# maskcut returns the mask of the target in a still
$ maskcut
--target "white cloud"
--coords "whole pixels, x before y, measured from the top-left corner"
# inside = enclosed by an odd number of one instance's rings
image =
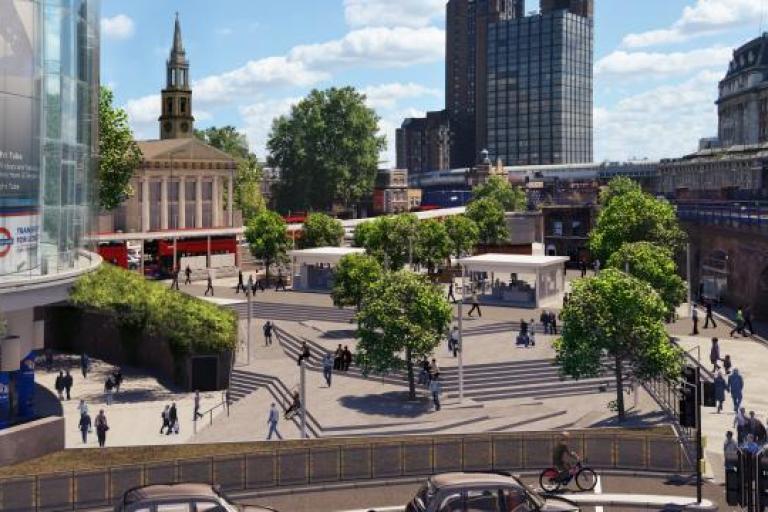
[[[445,13],[445,0],[344,0],[345,17],[348,24],[353,27],[395,27],[399,26],[416,27],[423,27],[428,25],[434,20]]]
[[[653,78],[677,75],[686,75],[699,70],[717,68],[725,70],[732,54],[732,49],[726,47],[716,46],[708,48],[698,49],[685,52],[660,53],[615,51],[599,60],[595,66],[595,73],[599,75],[628,76],[634,76],[640,78]]]
[[[388,28],[384,27],[371,27],[349,32],[341,39],[317,44],[297,46],[289,52],[288,61],[297,61],[311,68],[347,67],[353,65],[365,65],[375,67],[407,67],[415,64],[442,61],[445,50],[445,32],[441,29],[434,27],[415,28],[403,27]]]
[[[272,123],[275,118],[289,113],[293,105],[300,101],[300,98],[265,99],[265,100],[240,108],[239,112],[245,124],[244,131],[248,139],[251,149],[260,159],[264,159],[266,152],[266,143],[272,127]]]
[[[704,35],[712,34],[731,28],[754,23],[756,19],[761,19],[765,13],[762,0],[697,0],[693,6],[686,6],[679,19],[675,21],[671,27],[633,34],[625,36],[622,42],[623,47],[636,48],[681,42]]]
[[[631,158],[644,158],[657,159],[678,156],[695,151],[699,138],[716,134],[717,128],[716,108],[714,104],[717,94],[717,83],[722,78],[720,73],[711,71],[700,71],[696,76],[684,82],[672,85],[664,85],[621,100],[613,107],[599,107],[595,109],[595,136],[598,160],[625,160]]]
[[[443,93],[436,89],[429,88],[422,85],[410,82],[412,83],[393,83],[366,87],[361,91],[366,97],[366,101],[369,107],[377,110],[395,108],[399,102],[405,99],[417,98],[426,96],[435,97],[440,97]]]
[[[123,14],[119,14],[111,18],[101,18],[101,36],[108,39],[120,40],[127,39],[133,36],[135,29],[134,21],[128,16]]]
[[[156,138],[159,130],[158,125],[158,117],[160,116],[161,104],[161,98],[159,94],[154,94],[135,99],[129,100],[123,107],[128,115],[130,125],[134,133],[135,139],[151,139]]]

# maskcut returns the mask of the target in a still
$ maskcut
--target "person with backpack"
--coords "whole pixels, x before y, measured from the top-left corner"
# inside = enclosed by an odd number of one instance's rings
[[[97,434],[98,442],[100,447],[105,447],[106,439],[107,432],[109,429],[106,416],[102,408],[94,421]]]

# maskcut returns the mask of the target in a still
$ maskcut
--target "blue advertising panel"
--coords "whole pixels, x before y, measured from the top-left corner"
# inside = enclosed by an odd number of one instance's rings
[[[32,352],[22,360],[16,382],[16,390],[18,398],[18,416],[22,418],[29,418],[35,416],[34,405],[35,381],[34,377],[35,373],[35,361],[34,352]]]
[[[0,372],[0,429],[7,423],[10,418],[10,373],[6,372]]]

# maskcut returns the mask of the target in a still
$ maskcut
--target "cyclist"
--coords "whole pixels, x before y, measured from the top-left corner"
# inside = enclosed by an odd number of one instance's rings
[[[574,464],[578,463],[580,459],[577,453],[571,450],[568,444],[571,435],[567,432],[563,432],[558,442],[555,446],[553,452],[553,466],[560,472],[558,479],[565,481],[570,478],[570,471]]]
[[[295,391],[292,396],[292,402],[288,409],[284,412],[284,417],[287,421],[289,419],[299,412],[301,408],[301,403],[299,391]]]

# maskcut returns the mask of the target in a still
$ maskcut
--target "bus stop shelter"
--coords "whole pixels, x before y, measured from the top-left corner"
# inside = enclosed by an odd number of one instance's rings
[[[333,286],[333,270],[344,256],[352,254],[362,254],[366,251],[360,248],[338,247],[322,247],[309,249],[289,251],[293,281],[293,291],[306,291],[329,292]]]
[[[565,290],[565,264],[570,258],[557,256],[500,254],[486,254],[458,260],[462,270],[462,276],[469,276],[473,283],[471,290],[477,293],[479,301],[491,304],[530,308],[539,308],[544,301],[559,298]],[[467,290],[462,282],[462,290]]]

